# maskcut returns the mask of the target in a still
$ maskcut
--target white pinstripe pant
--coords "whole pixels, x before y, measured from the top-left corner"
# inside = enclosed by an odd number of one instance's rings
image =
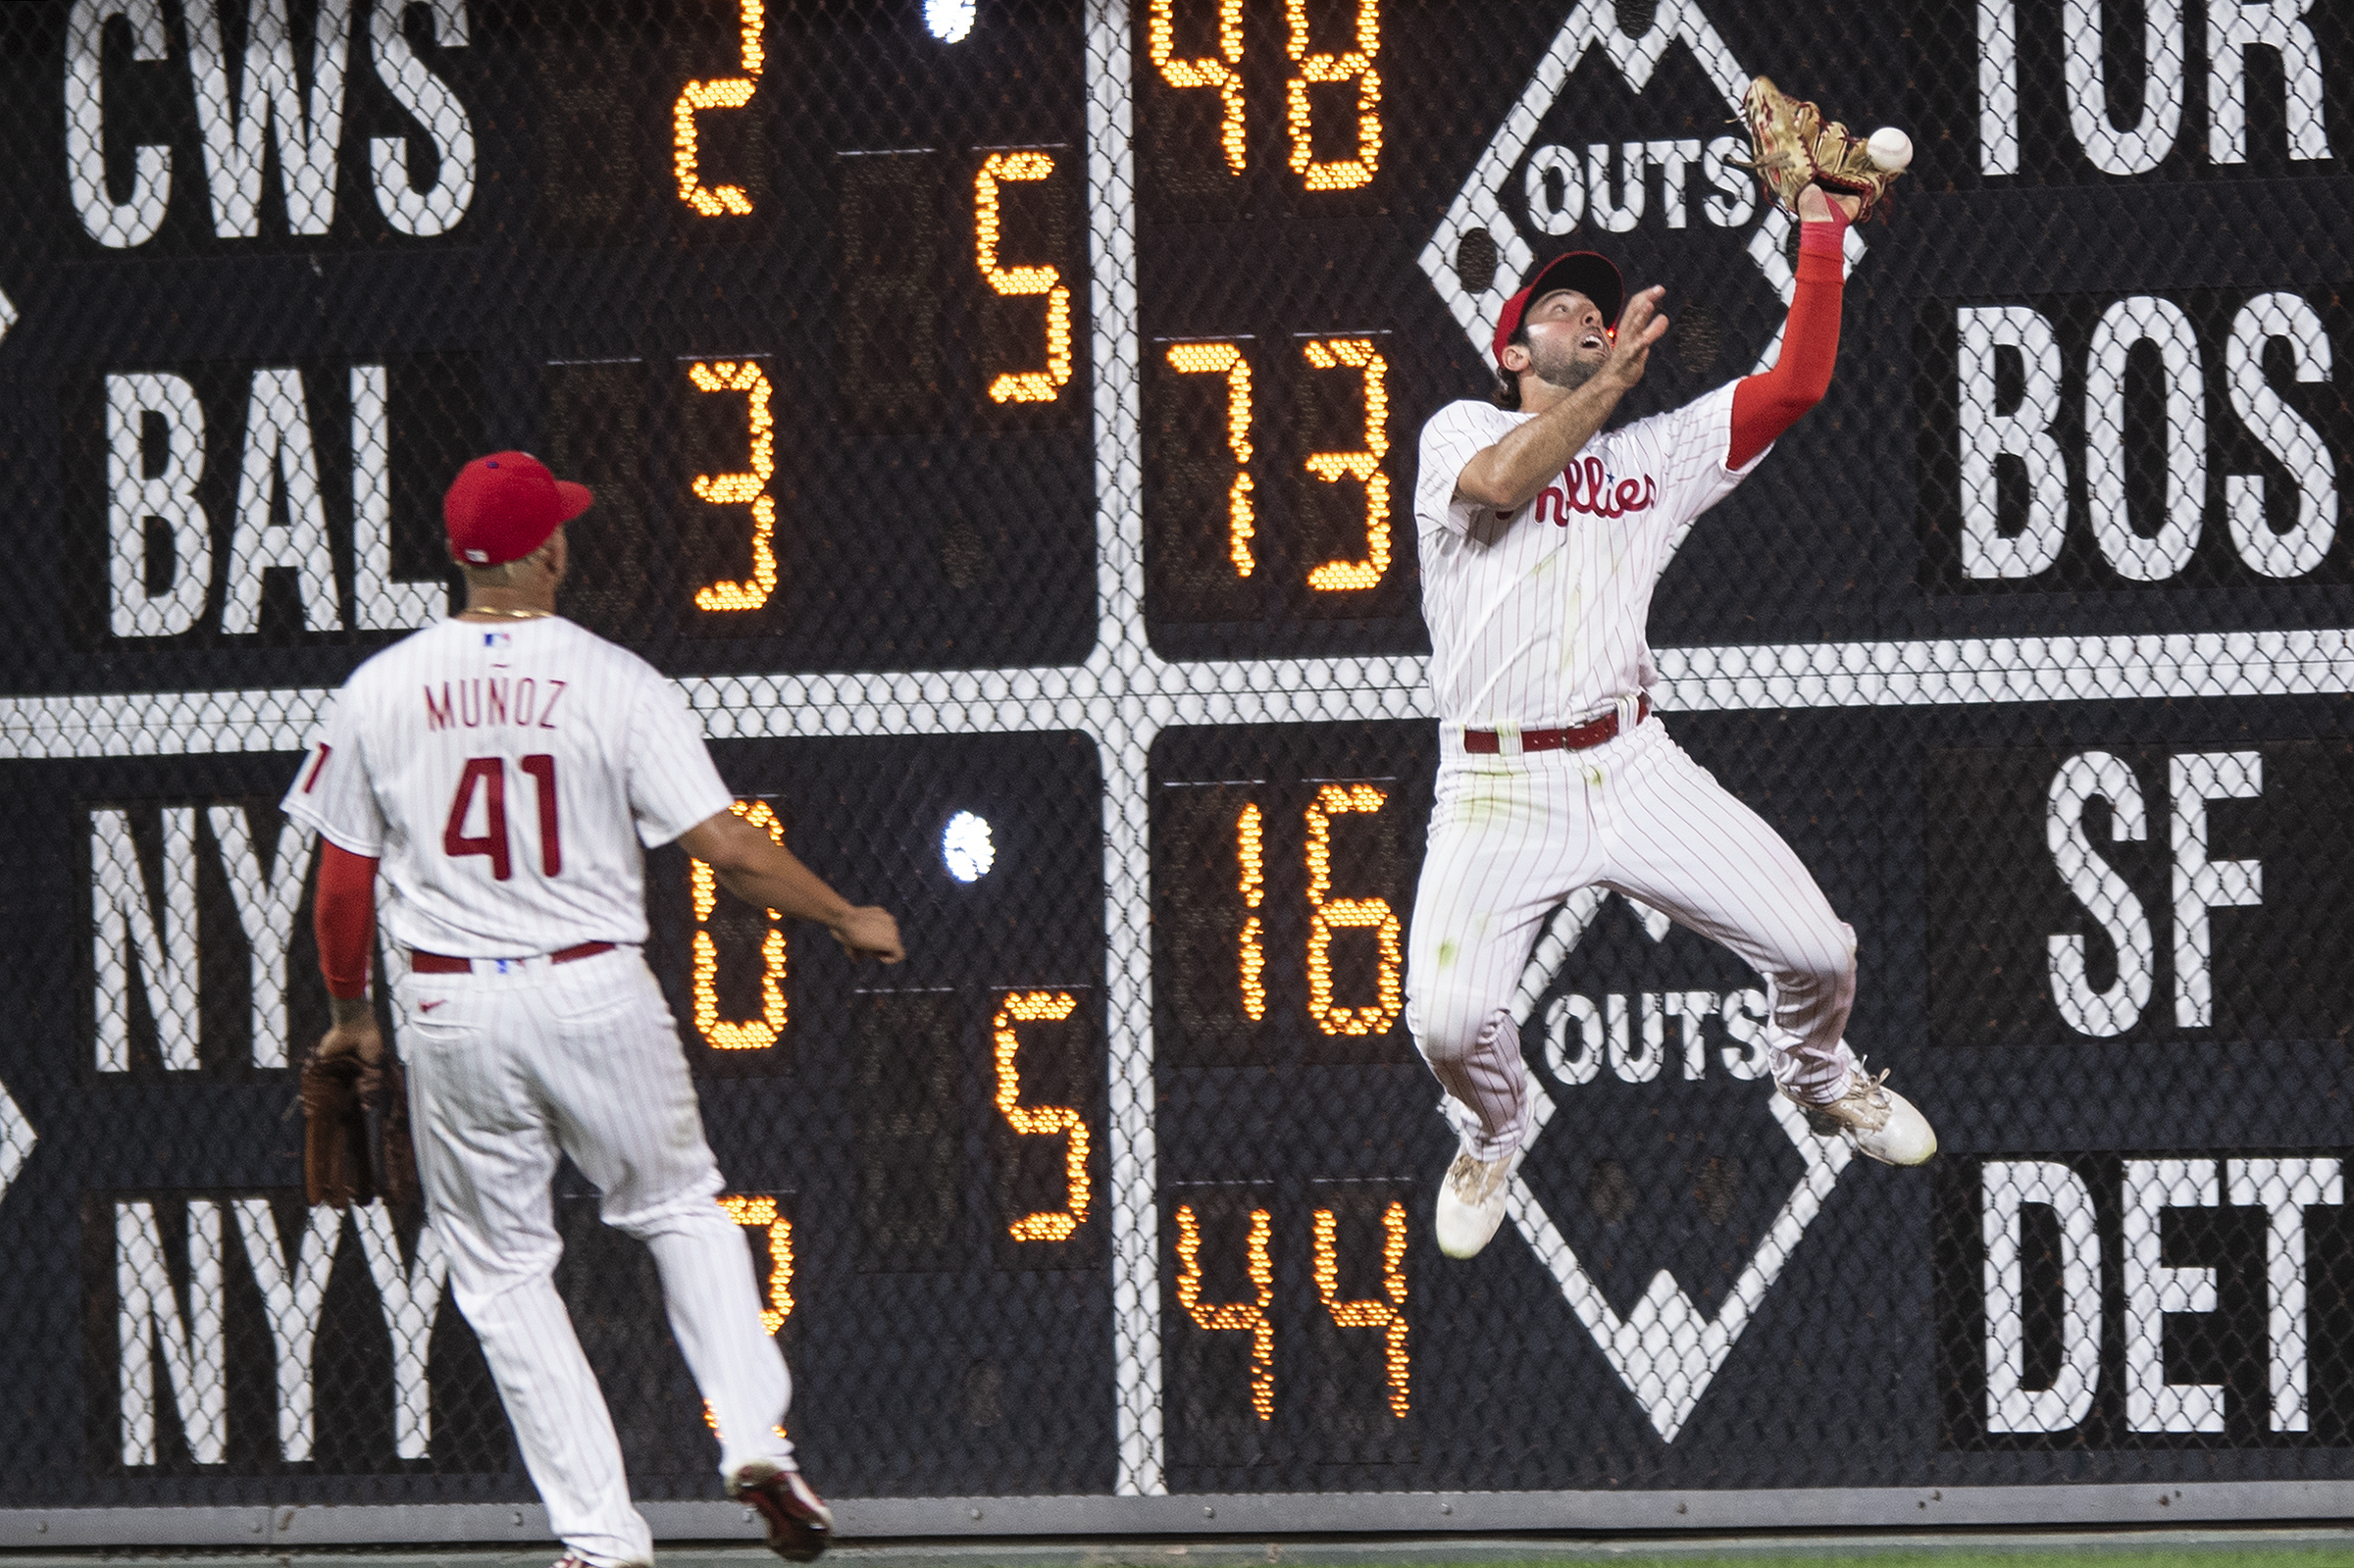
[[[1797,856],[1773,830],[1685,754],[1655,716],[1634,731],[1589,750],[1519,754],[1470,755],[1461,750],[1460,726],[1444,725],[1442,761],[1408,942],[1407,1018],[1415,1041],[1447,1092],[1446,1110],[1479,1158],[1497,1159],[1521,1145],[1529,1117],[1526,1066],[1509,1009],[1542,923],[1564,896],[1598,885],[1638,899],[1735,951],[1766,980],[1772,1006],[1767,1032],[1776,1077],[1804,1100],[1834,1098],[1853,1060],[1841,1038],[1855,993],[1854,938]]]
[[[408,1073],[420,1175],[431,1222],[450,1258],[454,1297],[479,1338],[529,1470],[560,1540],[599,1568],[652,1561],[650,1530],[633,1505],[611,1418],[551,1278],[563,1247],[552,1221],[550,1183],[560,1154],[568,1154],[600,1191],[603,1220],[648,1244],[659,1274],[672,1332],[723,1436],[722,1474],[759,1457],[791,1463],[791,1445],[773,1431],[790,1401],[790,1374],[763,1323],[751,1260],[739,1229],[714,1200],[722,1186],[668,1007],[637,950],[622,948],[563,965],[511,960],[509,972],[404,976],[395,988],[399,1043]]]

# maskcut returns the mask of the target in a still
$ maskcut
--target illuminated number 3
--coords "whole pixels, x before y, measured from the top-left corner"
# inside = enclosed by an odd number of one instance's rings
[[[1020,151],[990,154],[975,180],[976,260],[979,270],[998,295],[1012,297],[1043,295],[1047,296],[1046,370],[997,375],[987,391],[994,402],[1052,402],[1073,375],[1069,287],[1060,282],[1058,270],[1049,264],[1004,268],[998,265],[1000,231],[999,181],[1044,181],[1054,169],[1052,157],[1041,151]]]
[[[1088,1166],[1090,1137],[1087,1123],[1075,1108],[1021,1105],[1017,1060],[1020,1023],[1066,1020],[1076,1008],[1076,999],[1066,992],[1034,991],[1007,995],[993,1022],[997,1087],[995,1103],[1016,1134],[1028,1136],[1064,1136],[1068,1202],[1065,1210],[1032,1213],[1010,1223],[1009,1234],[1019,1241],[1068,1239],[1088,1216],[1092,1193]]]
[[[752,512],[751,574],[747,581],[715,582],[697,589],[693,598],[698,609],[717,611],[756,610],[764,606],[779,582],[774,546],[775,503],[767,489],[774,473],[774,419],[770,408],[771,386],[757,365],[749,362],[692,363],[688,374],[694,386],[704,393],[741,392],[747,394],[750,473],[695,476],[691,487],[697,498],[714,505],[749,504]]]
[[[762,1017],[738,1023],[719,1020],[717,990],[718,949],[708,925],[716,906],[717,888],[715,871],[700,859],[691,859],[691,887],[695,923],[691,989],[696,1029],[711,1048],[721,1050],[764,1049],[774,1045],[787,1026],[787,1004],[783,988],[787,971],[788,946],[778,911],[767,910],[769,927],[762,943]],[[737,800],[730,809],[755,827],[764,828],[773,841],[782,844],[782,825],[766,802]]]

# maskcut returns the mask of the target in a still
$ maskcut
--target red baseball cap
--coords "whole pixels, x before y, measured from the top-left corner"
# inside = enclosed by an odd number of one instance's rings
[[[1531,302],[1549,293],[1568,287],[1584,295],[1599,307],[1608,329],[1613,332],[1627,296],[1622,277],[1615,265],[1600,253],[1584,251],[1565,253],[1541,266],[1522,288],[1506,302],[1493,338],[1493,351],[1499,364]]]
[[[502,451],[476,459],[463,468],[444,496],[444,518],[452,558],[467,566],[484,567],[503,564],[529,556],[548,539],[557,528],[579,516],[592,504],[592,492],[583,484],[556,480],[543,463],[525,451]]]

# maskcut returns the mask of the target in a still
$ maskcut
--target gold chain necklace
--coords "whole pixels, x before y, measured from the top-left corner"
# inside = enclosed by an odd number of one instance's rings
[[[461,613],[460,619],[479,617],[523,620],[551,617],[554,612],[548,610],[533,609],[514,610],[486,607],[473,607]]]

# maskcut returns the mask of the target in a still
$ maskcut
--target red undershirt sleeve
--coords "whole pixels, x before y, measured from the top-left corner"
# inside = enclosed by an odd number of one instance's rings
[[[315,904],[315,925],[321,969],[332,996],[354,1000],[367,992],[375,923],[374,890],[378,860],[351,853],[323,838],[321,865]]]
[[[1795,289],[1776,365],[1765,373],[1744,378],[1735,385],[1726,467],[1736,470],[1750,463],[1823,396],[1830,382],[1838,344],[1843,287],[1843,238],[1849,223],[1834,203],[1831,220],[1803,223]]]

